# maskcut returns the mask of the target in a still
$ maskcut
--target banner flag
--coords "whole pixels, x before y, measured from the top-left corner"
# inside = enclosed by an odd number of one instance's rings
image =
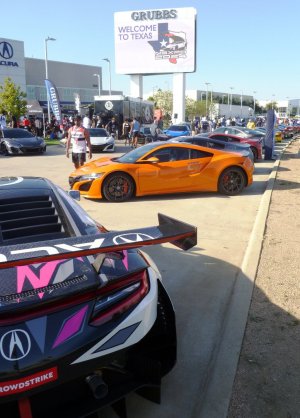
[[[269,109],[267,112],[266,126],[265,145],[265,152],[264,159],[267,160],[272,160],[273,158],[274,145],[275,135],[275,131],[274,129],[276,121],[275,113],[273,109]]]
[[[60,101],[58,91],[55,85],[49,79],[45,79],[45,83],[47,92],[52,110],[55,117],[58,122],[61,122],[62,118]]]

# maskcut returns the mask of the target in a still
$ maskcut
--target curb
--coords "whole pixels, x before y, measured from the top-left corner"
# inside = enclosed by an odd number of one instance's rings
[[[293,139],[287,143],[274,163],[273,167],[267,182],[267,186],[260,203],[254,224],[245,253],[241,267],[237,275],[231,299],[224,323],[222,334],[220,337],[220,344],[212,361],[211,375],[208,381],[205,393],[201,396],[203,400],[194,411],[193,418],[226,418],[231,398],[232,390],[247,322],[250,305],[262,248],[267,219],[269,211],[272,193],[280,161],[283,153],[293,140]]]

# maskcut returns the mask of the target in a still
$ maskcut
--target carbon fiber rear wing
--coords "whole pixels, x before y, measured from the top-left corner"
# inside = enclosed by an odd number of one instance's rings
[[[54,240],[0,247],[0,269],[4,269],[12,267],[61,259],[66,259],[103,253],[112,252],[169,242],[184,250],[188,250],[197,244],[197,228],[193,226],[162,214],[158,214],[159,225],[158,226],[122,231],[116,231],[91,235]]]

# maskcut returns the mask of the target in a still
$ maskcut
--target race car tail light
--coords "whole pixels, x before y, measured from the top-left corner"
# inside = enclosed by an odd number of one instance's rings
[[[137,305],[146,295],[149,291],[149,284],[146,270],[143,271],[136,274],[125,280],[120,281],[104,288],[105,292],[97,298],[94,308],[92,319],[89,325],[99,326],[122,315],[131,308]]]

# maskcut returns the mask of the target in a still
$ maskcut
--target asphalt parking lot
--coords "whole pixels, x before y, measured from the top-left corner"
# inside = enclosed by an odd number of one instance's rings
[[[154,418],[158,417],[171,418],[226,417],[226,390],[222,399],[215,398],[215,402],[224,405],[224,414],[207,414],[211,400],[206,396],[213,391],[212,384],[215,367],[225,330],[228,326],[228,315],[240,273],[248,250],[249,242],[253,237],[253,230],[261,203],[274,163],[273,161],[261,161],[255,164],[254,183],[240,195],[232,197],[224,196],[214,193],[181,194],[165,196],[154,196],[135,199],[124,203],[111,203],[104,201],[91,201],[82,199],[81,204],[91,216],[107,228],[121,230],[156,225],[158,211],[198,227],[198,245],[186,253],[168,244],[155,247],[149,247],[145,250],[153,257],[163,276],[164,282],[173,301],[177,320],[178,344],[178,362],[172,372],[162,382],[162,405],[155,405],[134,395],[128,397],[128,415],[132,418]],[[45,155],[33,156],[7,157],[0,155],[0,176],[45,176],[63,188],[68,190],[68,175],[73,169],[71,160],[65,157],[65,149],[59,146],[49,146]],[[118,416],[108,408],[100,413],[102,418],[112,418]],[[114,154],[122,153],[130,149],[119,143]],[[277,154],[288,144],[285,140],[282,144],[276,145]],[[246,288],[251,278],[244,274],[242,280]],[[217,384],[221,386],[231,385],[225,378]],[[237,352],[231,353],[230,346],[225,356],[237,355]],[[104,154],[94,154],[94,159]],[[228,370],[228,380],[232,371]],[[234,363],[228,359],[228,364]],[[253,269],[257,266],[249,266]]]

